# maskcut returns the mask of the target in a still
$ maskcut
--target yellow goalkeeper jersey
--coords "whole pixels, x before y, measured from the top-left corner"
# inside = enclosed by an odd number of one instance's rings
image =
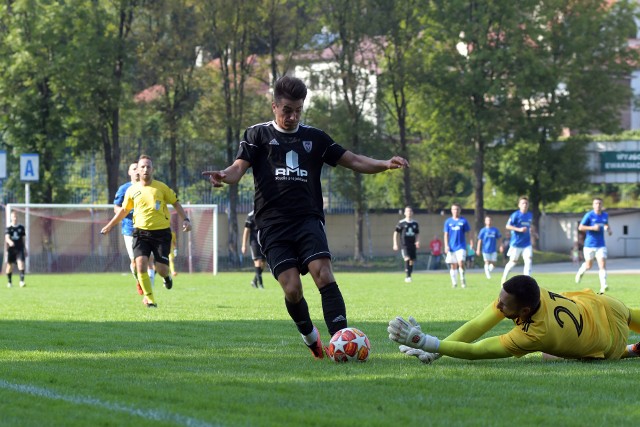
[[[170,228],[170,214],[168,208],[168,204],[175,204],[178,200],[174,191],[165,184],[156,180],[152,180],[150,184],[145,186],[139,182],[134,184],[126,191],[122,206],[128,210],[133,209],[133,219],[134,227],[145,230],[157,230]]]
[[[622,302],[605,295],[598,295],[589,289],[576,292],[554,293],[540,287],[541,297],[541,306],[527,322],[515,321],[516,326],[508,333],[500,336],[500,341],[503,347],[514,356],[519,357],[532,352],[539,351],[565,358],[596,358],[619,359],[624,352],[628,335],[629,310]],[[497,299],[493,305],[497,315],[503,314],[497,309]]]

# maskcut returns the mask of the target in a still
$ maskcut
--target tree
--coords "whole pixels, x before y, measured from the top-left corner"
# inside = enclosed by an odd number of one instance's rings
[[[409,129],[411,122],[409,104],[417,96],[413,90],[422,77],[417,66],[418,55],[423,52],[416,52],[417,40],[425,35],[421,33],[422,23],[420,18],[428,2],[421,0],[413,0],[398,2],[389,2],[385,0],[374,0],[375,9],[380,12],[377,16],[381,22],[380,30],[383,35],[374,39],[378,42],[378,50],[383,53],[383,59],[381,66],[384,70],[380,75],[380,87],[386,96],[379,96],[379,104],[389,115],[393,123],[387,133],[394,132],[388,137],[398,148],[398,154],[412,162],[409,147],[410,140]],[[413,168],[404,168],[403,173],[402,185],[403,191],[403,205],[408,206],[414,206],[413,184],[411,179]]]
[[[151,3],[141,11],[138,37],[141,56],[139,72],[145,76],[142,80],[160,86],[159,96],[152,98],[150,104],[158,109],[162,116],[164,134],[169,144],[169,184],[171,188],[178,189],[177,174],[178,142],[180,138],[180,129],[181,123],[195,107],[200,90],[196,85],[195,74],[198,57],[202,52],[200,45],[203,36],[201,33],[203,25],[200,21],[193,1],[183,0],[164,0]]]
[[[202,45],[218,59],[214,62],[221,80],[224,107],[225,151],[227,164],[231,164],[235,159],[237,145],[240,140],[240,132],[244,122],[245,88],[248,79],[252,75],[256,58],[252,51],[253,36],[260,32],[259,23],[254,20],[254,15],[260,5],[258,0],[248,1],[223,0],[216,2],[205,2],[201,5],[207,37]],[[239,263],[238,248],[238,226],[237,222],[238,184],[229,185],[229,201],[228,216],[229,220],[228,245],[229,261],[234,264]]]
[[[64,164],[62,160],[72,154],[67,150],[66,138],[70,129],[68,119],[69,111],[64,94],[64,70],[72,65],[65,53],[66,36],[60,30],[64,24],[57,2],[37,2],[25,0],[8,2],[6,7],[0,10],[1,31],[0,54],[0,110],[5,111],[0,120],[4,142],[9,150],[9,177],[7,186],[19,189],[18,158],[21,153],[39,153],[41,174],[39,182],[32,184],[32,202],[45,203],[66,202]]]
[[[365,110],[375,99],[376,88],[371,78],[376,69],[377,59],[374,46],[370,41],[371,22],[375,22],[372,16],[375,12],[367,0],[356,0],[345,3],[339,0],[330,0],[322,3],[322,21],[328,33],[336,36],[327,39],[331,42],[328,48],[335,66],[329,73],[335,85],[333,90],[338,93],[347,110],[347,120],[349,125],[348,148],[355,152],[362,152],[370,135],[364,134]],[[363,176],[351,170],[351,182],[349,196],[355,203],[355,241],[354,258],[356,262],[363,260],[363,227],[364,215],[367,209]]]
[[[582,190],[587,184],[585,144],[575,140],[559,141],[565,127],[581,133],[596,130],[607,132],[617,128],[619,108],[629,103],[631,92],[629,86],[620,83],[633,72],[639,58],[638,52],[627,44],[628,37],[636,31],[634,19],[638,14],[638,7],[635,2],[617,2],[611,5],[606,2],[591,0],[568,2],[559,0],[554,2],[541,2],[538,8],[527,15],[521,27],[523,33],[511,43],[518,54],[516,60],[519,64],[511,79],[512,85],[508,93],[511,101],[509,129],[505,129],[505,145],[497,150],[493,163],[498,166],[492,171],[492,179],[506,192],[528,194],[535,227],[538,228],[542,205],[560,201],[565,195]]]
[[[73,120],[75,124],[73,133],[69,136],[82,145],[90,147],[97,152],[102,152],[107,172],[108,199],[112,201],[120,183],[119,178],[121,152],[120,137],[122,109],[130,106],[133,100],[131,95],[132,69],[135,59],[135,48],[132,31],[132,25],[140,3],[135,0],[102,1],[73,0],[64,3],[69,38],[67,47],[76,66],[65,74],[66,80],[65,90],[68,95]]]

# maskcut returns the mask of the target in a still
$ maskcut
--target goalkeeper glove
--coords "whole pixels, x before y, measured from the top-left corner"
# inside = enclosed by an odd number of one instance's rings
[[[424,351],[424,350],[412,348],[404,345],[400,345],[399,350],[403,353],[409,356],[414,356],[418,358],[422,363],[429,364],[440,358],[442,356],[438,353],[433,353]]]
[[[387,330],[389,333],[389,338],[394,341],[415,348],[423,349],[428,352],[437,352],[440,342],[438,338],[425,334],[421,330],[420,326],[413,317],[410,317],[408,322],[398,315],[396,318],[390,321]]]

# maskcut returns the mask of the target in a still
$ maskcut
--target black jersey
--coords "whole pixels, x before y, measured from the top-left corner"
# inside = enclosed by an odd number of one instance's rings
[[[21,250],[24,248],[23,239],[26,235],[24,226],[20,224],[15,226],[11,225],[6,228],[5,234],[10,236],[10,238],[14,243],[14,248],[17,250]]]
[[[241,142],[237,157],[250,163],[253,170],[255,189],[255,200],[254,204],[255,220],[258,229],[277,223],[289,222],[294,218],[314,216],[324,220],[323,200],[320,176],[324,163],[335,166],[346,150],[335,142],[323,130],[300,124],[295,132],[288,133],[277,130],[273,121],[248,127]]]
[[[396,232],[400,233],[400,240],[402,246],[410,246],[415,245],[416,237],[419,233],[419,224],[415,221],[408,221],[405,219],[400,220],[395,229]]]
[[[254,218],[254,214],[252,210],[248,215],[245,222],[245,228],[247,228],[250,230],[249,235],[249,241],[250,243],[257,242],[257,233],[256,226]]]

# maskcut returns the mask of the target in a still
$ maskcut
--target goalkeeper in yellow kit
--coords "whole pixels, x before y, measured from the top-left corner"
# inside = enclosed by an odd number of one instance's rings
[[[134,224],[133,239],[133,249],[139,281],[144,293],[143,304],[149,308],[157,308],[148,271],[149,257],[153,254],[157,273],[163,277],[163,282],[166,289],[172,289],[173,283],[169,269],[169,256],[171,244],[170,214],[168,208],[168,203],[172,205],[183,220],[182,229],[186,232],[191,230],[190,221],[178,200],[176,193],[165,184],[153,178],[153,167],[151,157],[142,154],[138,161],[138,170],[140,177],[140,181],[134,184],[126,191],[122,205],[118,212],[100,232],[105,235],[133,209],[133,220]]]
[[[497,299],[484,309],[482,313],[442,340],[422,332],[420,325],[411,317],[407,320],[397,317],[389,322],[389,338],[401,344],[400,351],[411,356],[415,356],[426,364],[432,362],[442,355],[472,360],[517,357],[534,352],[541,352],[547,356],[571,359],[617,359],[640,356],[640,343],[627,345],[629,330],[640,332],[640,310],[629,308],[618,300],[607,295],[596,294],[590,289],[577,292],[555,293],[539,287],[536,281],[530,276],[520,275],[506,281]],[[475,341],[505,318],[511,319],[516,326],[508,333]]]

